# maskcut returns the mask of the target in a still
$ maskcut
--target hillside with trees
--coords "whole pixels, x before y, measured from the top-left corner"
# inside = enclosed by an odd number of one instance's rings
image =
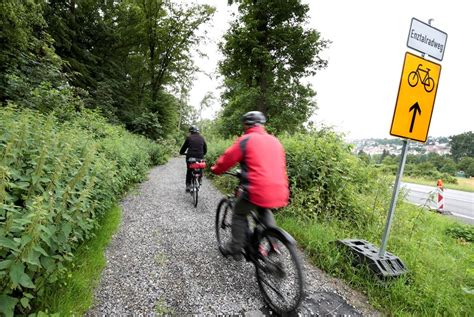
[[[468,177],[474,177],[474,134],[470,131],[457,135],[435,138],[429,137],[426,144],[411,142],[409,147],[407,159],[407,166],[405,172],[408,175],[418,177],[425,177],[434,180],[441,178],[449,182],[457,183],[455,176]],[[400,159],[401,145],[401,139],[368,139],[353,142],[354,146],[353,152],[359,156],[365,163],[379,164],[386,170],[395,175],[397,169],[397,165]]]

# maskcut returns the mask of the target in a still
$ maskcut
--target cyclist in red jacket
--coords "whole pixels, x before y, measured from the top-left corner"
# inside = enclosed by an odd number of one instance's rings
[[[245,132],[231,147],[230,146],[211,168],[212,172],[218,175],[223,173],[239,163],[241,170],[241,182],[245,190],[236,203],[232,223],[232,243],[225,247],[224,253],[232,255],[237,259],[241,258],[241,250],[245,241],[248,225],[247,216],[252,209],[256,209],[263,223],[267,226],[272,227],[276,226],[272,212],[267,209],[287,206],[289,197],[288,179],[287,175],[285,152],[283,147],[277,138],[267,133],[263,125],[266,121],[265,115],[258,111],[252,111],[247,113],[241,118]]]

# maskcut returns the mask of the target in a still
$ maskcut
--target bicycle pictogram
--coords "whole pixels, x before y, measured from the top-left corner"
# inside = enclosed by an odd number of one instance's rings
[[[424,86],[425,91],[429,93],[430,92],[434,89],[435,83],[433,79],[429,76],[430,68],[423,69],[421,64],[419,64],[416,70],[409,73],[408,78],[408,82],[411,87],[415,87],[421,79],[421,82]],[[424,77],[422,79],[422,73],[424,73]]]

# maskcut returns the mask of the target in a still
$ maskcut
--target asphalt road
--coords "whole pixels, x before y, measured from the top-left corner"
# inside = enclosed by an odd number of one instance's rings
[[[450,189],[444,189],[444,210],[450,213],[455,217],[467,223],[474,224],[474,193],[454,190]],[[407,192],[406,200],[415,204],[426,205],[433,209],[437,209],[437,188],[434,187],[409,183],[402,183],[401,185]]]

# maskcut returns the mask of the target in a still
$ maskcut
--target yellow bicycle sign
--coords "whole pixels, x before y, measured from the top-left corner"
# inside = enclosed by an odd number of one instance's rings
[[[423,76],[420,74],[424,73],[424,76],[421,82],[424,86],[425,91],[427,92],[431,92],[434,88],[434,84],[435,86],[434,80],[429,75],[430,69],[428,68],[424,69],[422,68],[423,64],[419,64],[417,69],[414,71],[410,72],[409,76],[408,77],[408,82],[411,87],[415,87],[418,83],[421,80],[419,79]]]
[[[439,78],[441,69],[441,65],[424,59],[413,54],[406,52],[399,89],[390,132],[391,135],[422,142],[426,142],[438,86]]]

